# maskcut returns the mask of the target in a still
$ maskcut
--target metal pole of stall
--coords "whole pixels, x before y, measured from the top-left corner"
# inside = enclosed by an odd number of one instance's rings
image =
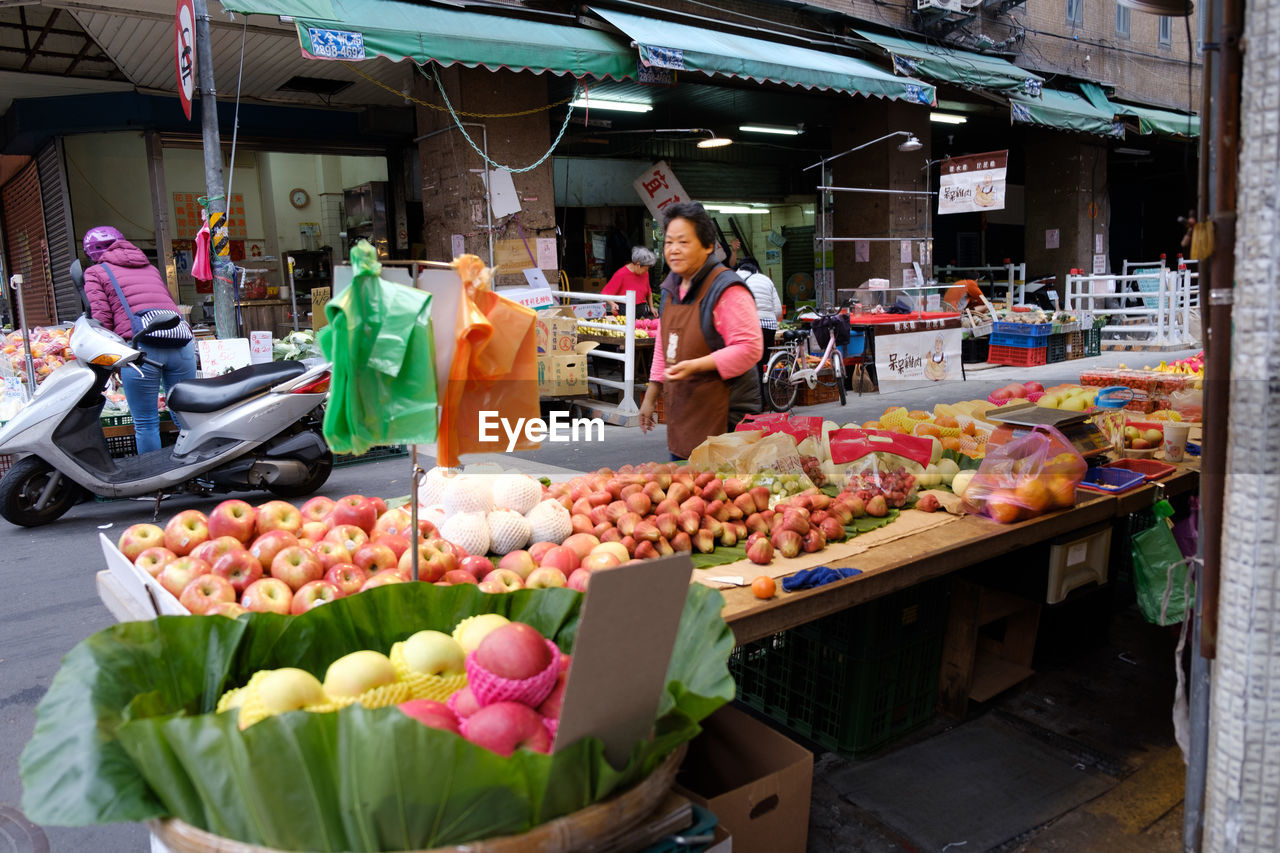
[[[22,274],[15,274],[10,279],[10,286],[16,298],[18,315],[18,320],[21,330],[25,354],[25,364],[28,383],[28,395],[33,395],[36,387],[36,378],[31,347],[26,319],[22,288],[24,280]]]
[[[411,579],[416,583],[419,579],[419,554],[418,541],[421,534],[419,527],[419,497],[421,483],[425,476],[425,472],[418,463],[417,443],[410,445],[411,469],[411,484],[410,501],[411,533],[410,538],[411,546]],[[413,286],[417,288],[419,268],[418,263],[412,263],[411,268],[411,281]]]
[[[295,262],[293,256],[287,256],[287,262],[291,307],[292,323],[294,332],[299,331],[298,327],[297,308],[296,292],[294,272],[294,266]]]

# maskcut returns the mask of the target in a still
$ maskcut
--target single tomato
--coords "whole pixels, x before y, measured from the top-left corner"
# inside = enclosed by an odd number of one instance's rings
[[[762,574],[753,580],[751,587],[754,596],[760,599],[768,599],[774,597],[776,593],[776,584],[773,578]]]

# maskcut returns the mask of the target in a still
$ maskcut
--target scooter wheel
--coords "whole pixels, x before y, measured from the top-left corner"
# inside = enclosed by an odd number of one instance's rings
[[[59,518],[78,502],[82,494],[82,487],[70,478],[60,474],[49,464],[37,456],[27,456],[17,461],[0,480],[0,515],[13,524],[26,527],[35,527],[50,523]],[[56,483],[45,504],[39,507],[39,501],[56,477]]]

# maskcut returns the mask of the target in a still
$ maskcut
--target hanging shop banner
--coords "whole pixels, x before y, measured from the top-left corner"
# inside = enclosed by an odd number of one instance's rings
[[[979,212],[1005,209],[1007,150],[998,151],[952,158],[943,161],[941,168],[941,178],[938,202],[938,214],[946,214],[968,212]]]
[[[666,161],[660,161],[633,182],[633,186],[654,218],[659,219],[664,208],[675,203],[689,200],[689,197],[677,179]]]
[[[893,391],[945,382],[963,380],[961,365],[961,329],[957,327],[891,334],[880,328],[875,329],[875,361],[880,392]]]

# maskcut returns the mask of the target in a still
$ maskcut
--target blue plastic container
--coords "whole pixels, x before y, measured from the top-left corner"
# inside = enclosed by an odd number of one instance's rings
[[[1100,467],[1090,467],[1078,488],[1113,494],[1120,493],[1138,486],[1144,483],[1146,478],[1141,472],[1114,468]]]

